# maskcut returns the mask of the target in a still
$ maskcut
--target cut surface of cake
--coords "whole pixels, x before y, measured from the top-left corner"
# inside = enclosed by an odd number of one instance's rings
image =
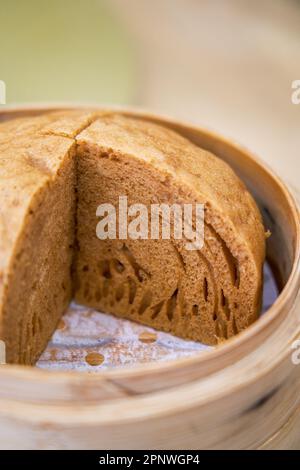
[[[33,364],[45,347],[59,319],[73,296],[78,303],[187,338],[210,344],[216,344],[237,334],[256,320],[260,309],[262,286],[262,269],[265,256],[265,234],[259,210],[245,186],[226,163],[169,129],[146,121],[107,112],[99,113],[80,110],[45,114],[40,116],[9,121],[0,125],[0,336],[6,343],[8,362]],[[153,205],[203,204],[205,217],[203,248],[187,250],[187,239],[174,237],[174,218],[170,217],[171,227],[169,239],[156,238],[134,239],[130,237],[98,239],[96,228],[99,222],[98,207],[103,204],[115,207],[118,221],[120,196],[129,205],[142,205],[150,211]]]

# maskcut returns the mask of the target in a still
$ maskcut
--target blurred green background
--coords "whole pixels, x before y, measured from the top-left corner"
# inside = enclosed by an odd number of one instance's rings
[[[81,102],[97,104],[137,105],[211,128],[240,142],[256,152],[272,166],[283,177],[299,188],[300,162],[299,156],[300,140],[300,105],[296,106],[291,101],[293,80],[300,79],[300,0],[0,0],[0,79],[6,82],[7,105],[30,102]]]
[[[77,101],[127,104],[134,99],[134,49],[130,43],[130,38],[122,26],[113,15],[105,2],[97,0],[0,0],[0,78],[7,83],[7,103],[46,101]]]

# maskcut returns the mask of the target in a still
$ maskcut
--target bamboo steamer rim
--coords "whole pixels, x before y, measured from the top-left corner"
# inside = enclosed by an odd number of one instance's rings
[[[24,384],[45,382],[49,388],[51,384],[63,387],[75,385],[79,391],[88,385],[116,384],[123,388],[122,382],[128,384],[131,380],[142,379],[151,380],[167,373],[175,373],[179,376],[178,385],[195,380],[208,373],[212,373],[231,364],[256,348],[267,337],[273,324],[280,325],[284,319],[287,312],[295,301],[300,285],[300,241],[299,212],[294,198],[286,186],[276,174],[264,163],[252,153],[237,143],[209,130],[164,116],[153,114],[146,110],[116,106],[102,106],[88,103],[80,104],[59,103],[50,105],[46,104],[27,104],[20,106],[0,106],[0,117],[4,114],[8,117],[14,118],[23,115],[31,115],[51,111],[65,110],[77,108],[118,112],[138,118],[151,120],[173,128],[189,129],[192,133],[199,134],[239,153],[249,162],[255,165],[270,178],[285,199],[288,206],[293,223],[295,236],[294,245],[294,255],[292,271],[286,284],[277,299],[264,316],[237,336],[212,350],[186,358],[157,363],[151,363],[116,369],[105,370],[96,374],[89,374],[73,371],[48,371],[32,367],[16,365],[6,365],[1,367],[0,374],[1,381],[5,389],[5,379],[18,380],[18,387]],[[159,391],[169,386],[157,387],[153,391]],[[89,402],[89,395],[82,398]],[[192,376],[188,375],[192,370],[195,372]],[[170,381],[170,387],[177,384]],[[8,392],[13,392],[8,386]]]

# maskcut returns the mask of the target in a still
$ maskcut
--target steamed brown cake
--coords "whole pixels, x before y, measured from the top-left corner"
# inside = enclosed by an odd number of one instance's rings
[[[80,111],[67,111],[11,121],[0,125],[0,284],[1,338],[6,341],[8,362],[34,363],[46,345],[59,319],[74,294],[78,302],[170,332],[182,337],[213,344],[237,334],[257,318],[260,307],[262,287],[262,268],[265,255],[265,236],[260,214],[250,194],[227,164],[172,131],[145,121],[136,120],[113,114],[99,114]],[[130,240],[99,240],[96,235],[97,218],[96,209],[102,203],[110,203],[117,207],[119,195],[127,195],[128,204],[142,203],[149,207],[154,203],[205,203],[205,244],[201,250],[187,251],[184,240]]]

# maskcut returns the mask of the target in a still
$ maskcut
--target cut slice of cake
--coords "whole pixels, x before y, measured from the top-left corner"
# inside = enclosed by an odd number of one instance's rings
[[[0,125],[0,319],[0,338],[5,341],[7,363],[34,364],[50,339],[59,319],[72,298],[71,267],[73,256],[75,228],[75,187],[76,177],[75,140],[66,136],[79,132],[91,119],[91,114],[82,112],[60,113],[32,118],[17,119]]]
[[[184,337],[210,344],[215,344],[236,334],[245,328],[257,318],[261,303],[262,281],[262,269],[265,252],[264,230],[259,212],[252,198],[242,183],[227,164],[172,131],[147,122],[116,116],[106,116],[96,120],[77,137],[78,179],[77,238],[75,284],[75,298],[80,303]],[[188,203],[205,205],[205,235],[203,249],[187,250],[185,239],[130,239],[99,239],[96,234],[98,205],[110,204],[117,209],[116,216],[118,221],[119,196],[125,197],[129,206],[136,204],[146,205],[149,215],[153,204],[181,205]]]

